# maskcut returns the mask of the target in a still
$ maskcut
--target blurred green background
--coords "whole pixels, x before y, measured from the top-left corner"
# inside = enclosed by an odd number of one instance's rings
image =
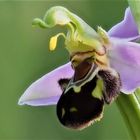
[[[68,54],[64,48],[63,39],[59,40],[58,46],[55,52],[48,52],[48,42],[50,37],[58,32],[62,28],[57,28],[50,30],[45,30],[38,28],[32,28],[31,23],[34,17],[43,17],[46,10],[52,6],[60,5],[64,6],[82,18],[91,26],[96,29],[98,24],[107,30],[123,18],[125,9],[128,5],[126,0],[121,0],[50,0],[47,1],[1,1],[0,4],[0,140],[95,140],[129,140],[128,132],[115,103],[111,104],[110,106],[106,106],[105,110],[104,117],[101,121],[82,131],[72,131],[61,126],[57,119],[54,106],[44,107],[17,106],[17,103],[19,98],[27,87],[34,81],[46,73],[68,61]]]

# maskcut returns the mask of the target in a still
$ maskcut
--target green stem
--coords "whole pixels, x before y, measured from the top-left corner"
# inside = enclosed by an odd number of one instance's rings
[[[132,140],[140,140],[140,105],[138,100],[135,94],[128,95],[122,94],[121,94],[116,101],[118,107],[123,117],[124,121],[125,122]]]

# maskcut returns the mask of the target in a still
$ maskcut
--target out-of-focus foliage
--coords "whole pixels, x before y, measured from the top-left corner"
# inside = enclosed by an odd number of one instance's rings
[[[49,38],[57,33],[62,29],[58,27],[52,30],[45,30],[38,28],[32,28],[31,23],[33,18],[38,17],[43,17],[46,10],[52,6],[60,5],[64,6],[85,20],[88,24],[96,29],[97,25],[101,26],[107,30],[113,25],[120,21],[123,17],[125,9],[128,6],[126,1],[122,0],[75,0],[65,0],[61,1],[51,0],[46,1],[6,1],[0,2],[0,140],[63,140],[91,140],[95,139],[100,140],[128,140],[129,138],[124,123],[115,103],[105,108],[104,118],[101,121],[82,131],[73,131],[62,127],[58,121],[55,112],[55,107],[39,107],[19,106],[17,105],[18,99],[27,87],[34,81],[46,73],[60,65],[68,61],[68,54],[64,48],[63,39],[60,39],[56,52],[49,52],[48,48]]]

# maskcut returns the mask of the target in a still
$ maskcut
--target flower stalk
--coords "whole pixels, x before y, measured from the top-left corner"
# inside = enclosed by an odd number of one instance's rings
[[[135,94],[125,95],[126,94],[122,94],[117,98],[116,103],[123,117],[124,121],[125,122],[128,129],[128,131],[132,139],[133,140],[139,140],[140,136],[139,129],[140,131],[140,105],[137,98]]]

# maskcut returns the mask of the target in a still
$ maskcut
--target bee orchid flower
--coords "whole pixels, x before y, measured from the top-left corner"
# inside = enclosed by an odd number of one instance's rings
[[[78,129],[82,129],[88,126],[94,122],[100,120],[103,115],[104,103],[110,104],[119,94],[121,90],[125,94],[129,94],[134,92],[140,85],[140,44],[137,42],[140,38],[136,24],[131,13],[130,8],[127,8],[125,14],[124,19],[119,23],[114,26],[107,32],[99,26],[96,31],[92,28],[80,18],[76,15],[63,7],[57,6],[49,9],[46,13],[43,20],[38,18],[34,19],[33,24],[35,26],[39,26],[43,28],[52,28],[57,25],[63,26],[67,26],[67,34],[59,33],[50,39],[49,49],[52,51],[56,49],[58,37],[62,36],[65,40],[65,47],[68,51],[70,56],[70,62],[50,72],[39,79],[29,86],[19,100],[19,105],[43,106],[50,105],[57,105],[57,114],[58,118],[63,125],[71,128]]]

